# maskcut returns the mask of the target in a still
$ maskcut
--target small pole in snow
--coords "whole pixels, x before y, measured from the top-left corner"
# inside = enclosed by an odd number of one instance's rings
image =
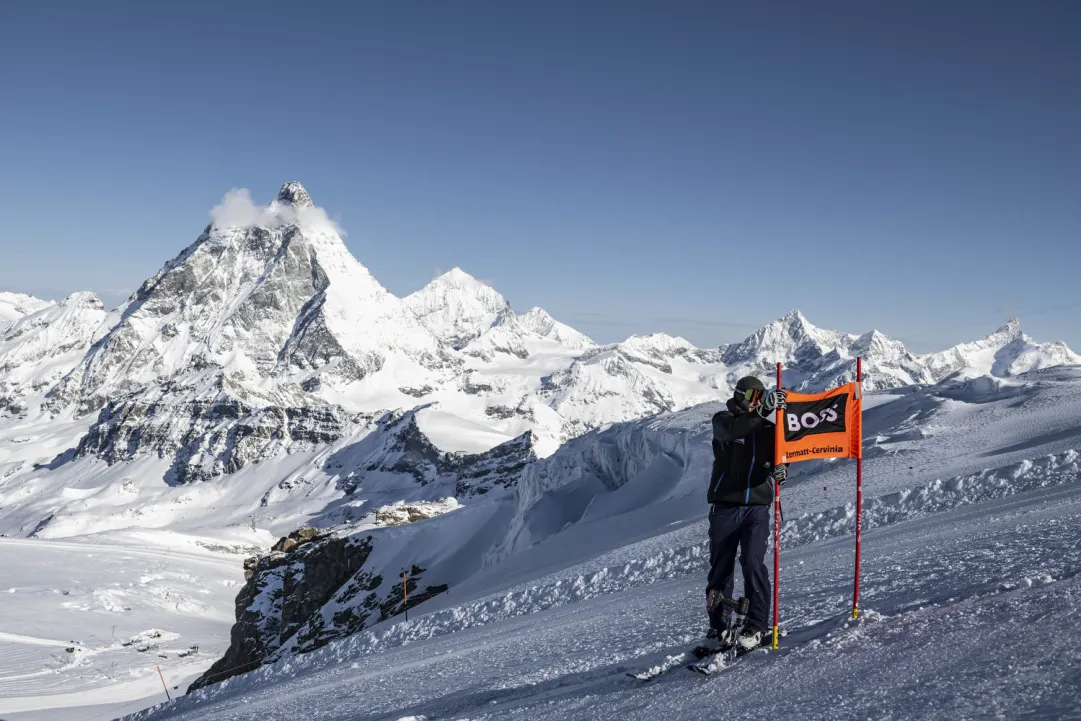
[[[165,684],[163,676],[159,665],[157,669],[164,689],[167,696],[167,700],[171,702],[171,698],[166,684]]]
[[[403,581],[403,603],[405,610],[405,620],[408,621],[408,591],[407,587],[408,575],[408,571],[403,571],[402,575]]]
[[[855,565],[853,599],[851,619],[855,620],[859,618],[859,598],[861,551],[862,514],[862,399],[861,402],[861,427],[860,452],[856,459],[856,524],[855,547]],[[862,398],[862,358],[857,356],[857,389],[858,397]]]
[[[779,644],[779,631],[780,541],[781,522],[780,485],[774,482],[774,564],[773,587],[773,628],[772,649],[777,651]],[[784,436],[784,425],[785,409],[778,409],[775,424],[775,443],[774,466],[787,462],[787,455],[783,452]],[[777,390],[781,390],[783,386],[782,365],[779,361],[776,368],[777,377],[776,382]]]

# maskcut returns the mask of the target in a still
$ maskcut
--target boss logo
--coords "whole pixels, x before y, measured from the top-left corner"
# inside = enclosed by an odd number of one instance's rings
[[[845,432],[845,412],[849,395],[846,393],[820,400],[808,402],[789,402],[785,415],[785,441],[793,441],[813,434]]]
[[[789,431],[797,432],[803,429],[810,430],[818,426],[820,422],[834,423],[840,418],[835,406],[821,411],[817,414],[810,412],[806,412],[799,416],[792,414],[786,415],[787,423]]]

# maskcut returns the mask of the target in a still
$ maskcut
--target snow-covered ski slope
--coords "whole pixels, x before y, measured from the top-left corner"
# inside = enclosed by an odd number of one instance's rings
[[[776,718],[1069,718],[1081,714],[1077,672],[1081,634],[1081,550],[1075,530],[1081,518],[1081,368],[1034,371],[1007,388],[964,384],[877,398],[867,415],[866,510],[861,622],[850,622],[853,526],[851,462],[807,465],[786,484],[782,582],[782,651],[749,657],[718,677],[706,679],[677,668],[644,685],[626,676],[688,650],[704,633],[702,588],[706,561],[702,423],[712,409],[700,407],[580,438],[578,457],[622,444],[624,466],[635,468],[621,484],[598,485],[581,515],[413,611],[408,622],[389,621],[308,654],[290,657],[135,717],[161,719],[290,719],[301,713],[313,719],[689,718],[772,716]],[[540,493],[541,502],[575,495],[554,484]]]
[[[1081,712],[1077,681],[1081,628],[1081,547],[1076,542],[1076,528],[1081,519],[1081,486],[1073,453],[1071,478],[1053,485],[874,529],[866,534],[862,620],[849,622],[852,550],[850,538],[796,546],[784,552],[782,616],[786,633],[778,653],[750,656],[718,678],[707,679],[676,669],[645,686],[624,675],[629,670],[649,668],[698,641],[702,618],[701,556],[666,578],[674,569],[658,561],[652,583],[638,585],[618,568],[569,579],[532,594],[526,586],[479,604],[470,604],[382,629],[382,637],[367,634],[196,694],[136,718],[225,720],[310,718],[325,721],[372,719],[629,719],[795,718],[802,719],[928,718],[1070,718]],[[425,639],[440,623],[459,627]],[[547,604],[563,592],[565,604]]]
[[[227,643],[232,619],[232,600],[243,581],[240,555],[222,554],[218,548],[198,546],[183,537],[151,532],[140,532],[98,543],[94,539],[72,542],[0,538],[0,719],[81,719],[103,713],[111,719],[108,709],[139,699],[146,706],[165,695],[155,669],[159,665],[178,693],[212,662]]]

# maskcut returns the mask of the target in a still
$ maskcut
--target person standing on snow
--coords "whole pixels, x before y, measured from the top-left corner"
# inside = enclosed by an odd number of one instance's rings
[[[777,409],[786,407],[786,392],[782,389],[767,392],[759,378],[748,376],[738,380],[733,398],[727,401],[727,408],[712,417],[714,460],[707,497],[711,507],[709,515],[710,565],[707,583],[707,603],[712,637],[718,637],[724,647],[738,644],[746,650],[770,640],[770,610],[771,588],[765,558],[771,523],[770,512],[775,486],[784,482],[788,470],[784,464],[774,468],[775,426],[767,417]],[[729,612],[719,601],[720,596],[732,598],[737,549],[739,549],[746,596],[751,605],[743,631],[738,639],[728,626]]]

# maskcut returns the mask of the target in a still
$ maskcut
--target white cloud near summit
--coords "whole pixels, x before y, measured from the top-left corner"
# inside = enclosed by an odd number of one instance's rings
[[[308,228],[331,230],[344,238],[347,234],[336,222],[329,217],[323,208],[315,206],[297,208],[287,204],[275,202],[267,206],[258,206],[252,200],[250,191],[246,188],[233,188],[225,194],[221,202],[209,212],[214,226],[219,229],[257,226],[275,228],[296,223]]]

